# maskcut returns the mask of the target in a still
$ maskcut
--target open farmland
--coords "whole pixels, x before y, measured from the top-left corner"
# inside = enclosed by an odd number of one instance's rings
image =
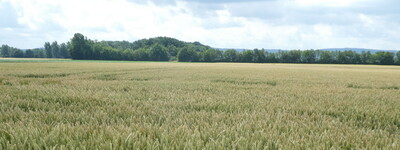
[[[80,61],[52,62],[13,62],[8,61],[0,63],[0,149],[177,149],[400,149],[400,67],[394,66],[283,64],[208,63],[145,63]]]

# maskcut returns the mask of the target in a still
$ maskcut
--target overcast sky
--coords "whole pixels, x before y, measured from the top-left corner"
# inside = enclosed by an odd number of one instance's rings
[[[218,0],[98,0],[0,0],[0,44],[6,44],[19,48],[30,48],[43,47],[44,42],[51,41],[65,42],[72,38],[73,34],[79,32],[91,39],[104,40],[121,40],[134,41],[139,39],[160,36],[167,36],[186,41],[198,41],[204,44],[220,48],[240,48],[297,49],[342,48],[347,47],[362,48],[385,49],[389,50],[400,49],[400,0]]]

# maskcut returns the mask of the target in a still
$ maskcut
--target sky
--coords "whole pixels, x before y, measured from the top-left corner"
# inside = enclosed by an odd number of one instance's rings
[[[242,48],[251,49],[255,48],[278,49],[310,49],[333,48],[361,48],[395,50],[400,50],[400,0],[394,0],[218,0],[105,0],[0,0],[0,43],[23,49],[43,47],[44,43],[53,41],[66,42],[70,40],[74,33],[81,33],[91,39],[96,40],[120,40],[133,41],[141,39],[162,36],[171,37],[190,42],[197,41],[216,48]]]

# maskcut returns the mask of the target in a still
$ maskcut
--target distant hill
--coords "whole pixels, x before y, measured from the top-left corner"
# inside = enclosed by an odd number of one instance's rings
[[[350,50],[351,51],[355,51],[356,53],[360,53],[364,51],[368,51],[372,53],[381,52],[387,52],[385,51],[392,52],[396,52],[400,50],[387,50],[373,49],[357,48],[325,48],[323,49],[314,49],[314,50],[331,51],[346,51]],[[239,49],[231,48],[215,48],[219,50],[225,51],[229,49],[233,49],[240,52],[245,50],[249,50],[250,49],[245,49],[237,48]],[[270,52],[277,52],[281,50],[287,51],[284,49],[264,49],[265,51]]]
[[[142,39],[133,42],[123,41],[100,41],[100,43],[105,44],[112,47],[113,48],[123,50],[127,49],[131,49],[136,50],[136,49],[153,47],[153,46],[158,44],[163,46],[167,48],[181,48],[186,46],[193,47],[195,50],[200,51],[204,51],[211,48],[210,46],[202,44],[199,42],[187,42],[179,40],[174,38],[168,37],[154,37],[156,38]]]
[[[373,49],[357,48],[324,48],[326,49],[321,49],[319,50],[330,51],[344,51],[349,50],[354,51],[358,53],[360,53],[364,51],[368,51],[372,53],[380,52],[385,51],[392,52],[396,52],[399,50],[385,50]]]
[[[244,49],[238,48],[240,49],[232,48],[216,48],[214,49],[225,51],[231,49],[233,49],[239,52],[242,52],[246,50],[251,50],[249,49]],[[277,52],[281,50],[282,49],[264,49],[265,51],[272,52]]]

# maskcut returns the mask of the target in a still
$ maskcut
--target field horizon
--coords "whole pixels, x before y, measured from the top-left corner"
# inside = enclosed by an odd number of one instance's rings
[[[190,62],[168,61],[143,61],[121,60],[83,60],[67,58],[18,58],[10,57],[4,58],[6,57],[0,57],[0,63],[53,63],[58,63],[62,62],[66,63],[71,62],[84,63],[82,62],[93,63],[184,63],[182,64],[188,63],[192,63],[197,64],[195,63],[206,64],[268,64],[299,65],[317,65],[328,66],[332,65],[337,66],[378,66],[376,67],[384,66],[382,67],[387,66],[391,67],[396,66],[400,66],[396,64],[389,65],[369,64],[346,64],[324,63],[274,63],[260,62],[262,63],[254,62]]]
[[[363,65],[258,63],[189,63],[161,62],[89,61],[34,59],[0,59],[0,145],[0,149],[400,149],[400,68],[396,66]]]

